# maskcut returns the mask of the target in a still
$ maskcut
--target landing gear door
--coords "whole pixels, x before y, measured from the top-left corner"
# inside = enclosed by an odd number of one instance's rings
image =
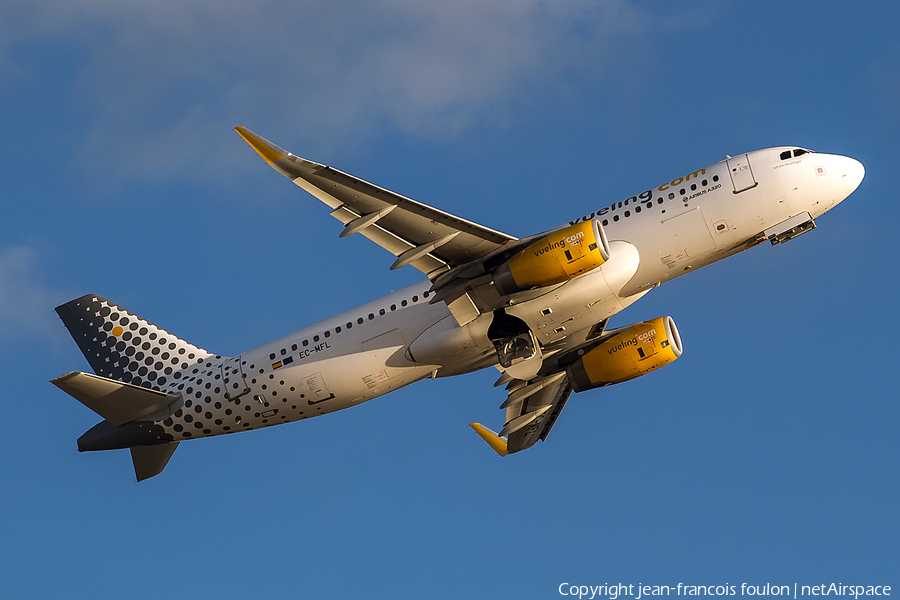
[[[727,160],[727,164],[733,185],[735,194],[745,191],[754,187],[758,184],[754,178],[747,153]]]
[[[243,356],[239,355],[220,364],[220,369],[223,383],[225,390],[225,396],[229,401],[233,401],[250,392],[241,364]]]

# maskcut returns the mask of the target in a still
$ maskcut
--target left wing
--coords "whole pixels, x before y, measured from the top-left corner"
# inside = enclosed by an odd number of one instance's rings
[[[471,424],[472,428],[496,451],[502,456],[530,448],[540,440],[545,440],[573,390],[564,371],[544,377],[537,378],[526,382],[514,381],[510,384],[508,397],[501,407],[506,409],[506,424],[499,434],[494,432],[478,423]]]
[[[451,269],[486,257],[508,244],[517,242],[517,238],[490,229],[420,203],[369,183],[333,168],[295,156],[243,127],[235,129],[271,166],[332,209],[331,215],[345,225],[341,237],[359,232],[398,257],[390,268],[394,269],[410,264],[433,279]]]

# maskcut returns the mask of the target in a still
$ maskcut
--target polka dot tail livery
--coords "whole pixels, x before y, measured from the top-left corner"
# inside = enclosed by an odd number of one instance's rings
[[[158,391],[165,387],[173,375],[213,355],[97,295],[86,295],[55,308],[57,313],[81,350],[94,372],[101,376]]]

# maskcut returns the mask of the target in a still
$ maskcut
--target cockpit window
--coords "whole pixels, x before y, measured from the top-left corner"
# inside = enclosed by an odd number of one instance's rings
[[[805,154],[814,152],[806,149],[799,148],[791,150],[787,150],[780,153],[780,159],[785,160],[789,159],[793,156],[794,157],[798,157]]]

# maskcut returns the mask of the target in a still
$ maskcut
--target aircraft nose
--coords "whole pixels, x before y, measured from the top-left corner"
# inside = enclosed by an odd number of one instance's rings
[[[858,187],[862,181],[865,175],[865,167],[858,161],[851,158],[846,158],[845,163],[843,179],[845,185],[848,191],[848,194],[854,192]]]

